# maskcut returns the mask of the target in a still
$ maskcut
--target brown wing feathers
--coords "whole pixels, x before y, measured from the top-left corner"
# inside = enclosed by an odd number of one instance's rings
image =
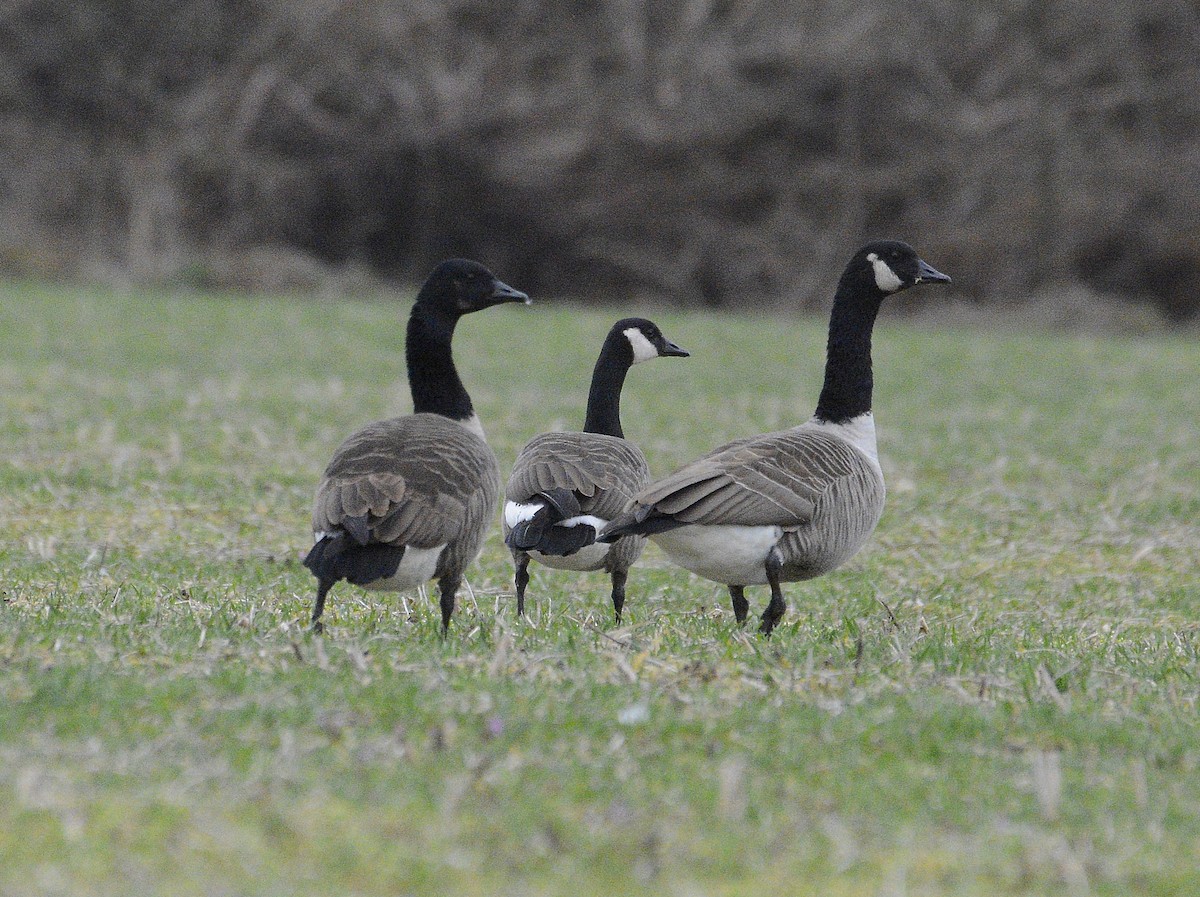
[[[637,488],[649,479],[649,471],[641,451],[625,440],[599,433],[545,433],[529,442],[518,458],[505,493],[509,500],[521,502],[554,489],[568,488],[578,494],[582,512],[610,519],[625,510]]]
[[[838,438],[808,430],[797,429],[732,443],[658,481],[637,496],[636,518],[670,517],[682,523],[719,523],[749,525],[801,525],[810,521],[818,498],[839,478],[854,473],[863,462],[854,449]]]
[[[431,547],[457,539],[467,522],[467,505],[479,501],[481,489],[489,512],[498,492],[498,474],[489,448],[459,425],[437,415],[414,415],[376,423],[351,437],[339,449],[328,466],[314,506],[313,525],[315,532],[344,528],[357,540],[364,521],[373,542]]]

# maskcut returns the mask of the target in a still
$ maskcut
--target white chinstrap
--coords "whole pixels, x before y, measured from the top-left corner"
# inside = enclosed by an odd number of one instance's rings
[[[659,356],[658,350],[643,333],[639,328],[631,327],[622,331],[629,341],[633,350],[633,363],[636,364],[644,362]]]
[[[871,252],[866,256],[873,266],[876,284],[883,293],[894,293],[902,287],[903,282],[890,266],[875,253]]]

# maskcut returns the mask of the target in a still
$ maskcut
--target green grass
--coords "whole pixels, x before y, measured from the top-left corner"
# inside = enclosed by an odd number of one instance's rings
[[[529,623],[514,619],[509,559],[493,531],[444,642],[434,601],[336,588],[322,640],[303,632],[314,585],[302,566],[312,489],[332,449],[354,426],[408,409],[401,345],[407,303],[307,302],[92,292],[21,284],[0,289],[0,894],[470,894],[1173,895],[1200,893],[1200,527],[1200,348],[1193,338],[1104,338],[941,330],[882,319],[876,338],[876,413],[890,502],[873,541],[842,571],[786,589],[790,611],[770,641],[734,628],[724,589],[675,569],[652,547],[632,574],[625,625],[613,628],[605,577],[534,570]],[[824,338],[821,322],[655,314],[667,333],[694,355],[635,368],[622,403],[626,427],[659,473],[728,438],[800,422],[815,404]],[[593,356],[614,313],[541,305],[495,309],[462,322],[456,354],[503,468],[535,431],[579,425]]]

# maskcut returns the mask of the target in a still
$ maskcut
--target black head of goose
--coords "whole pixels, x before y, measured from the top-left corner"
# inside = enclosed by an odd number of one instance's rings
[[[312,628],[319,633],[326,596],[333,584],[343,579],[368,589],[408,591],[433,578],[438,580],[443,629],[448,628],[464,569],[478,554],[498,498],[500,485],[498,465],[453,362],[451,342],[460,317],[505,302],[530,302],[529,297],[501,282],[484,265],[454,258],[438,265],[420,288],[407,325],[406,360],[415,413],[370,424],[349,436],[335,452],[316,491],[312,522],[316,542],[304,562],[319,582],[312,617]]]
[[[921,283],[950,283],[950,278],[927,265],[907,243],[877,240],[856,251],[839,280],[830,319],[824,384],[813,418],[792,429],[742,439],[720,447],[638,492],[631,509],[599,533],[604,541],[633,534],[648,535],[681,567],[729,587],[736,620],[744,623],[748,609],[743,587],[750,584],[769,584],[772,598],[761,618],[761,631],[769,634],[783,616],[786,606],[779,583],[813,578],[839,567],[867,541],[883,511],[885,488],[877,452],[872,410],[871,336],[877,313],[885,297]]]
[[[632,365],[662,356],[686,357],[690,354],[666,338],[656,324],[643,318],[626,318],[615,323],[607,334],[593,372],[583,432],[557,432],[536,436],[520,451],[507,486],[503,525],[506,542],[513,554],[518,614],[523,614],[525,590],[529,580],[528,567],[531,558],[553,568],[582,571],[603,569],[611,575],[613,607],[618,623],[621,618],[628,570],[640,555],[646,538],[635,534],[610,543],[595,543],[596,532],[627,508],[634,494],[649,481],[649,471],[642,451],[625,439],[620,419],[620,398],[626,375]]]

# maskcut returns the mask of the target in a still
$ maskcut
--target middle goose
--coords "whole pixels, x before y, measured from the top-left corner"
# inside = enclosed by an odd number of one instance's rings
[[[513,554],[518,615],[524,614],[524,595],[529,580],[528,567],[531,558],[551,568],[586,571],[603,569],[611,574],[615,619],[621,621],[627,571],[641,554],[646,537],[633,535],[616,540],[613,544],[594,542],[597,531],[626,509],[634,494],[649,481],[649,471],[642,451],[625,440],[619,414],[621,391],[630,366],[661,356],[687,357],[689,353],[664,337],[657,325],[643,318],[626,318],[615,323],[606,337],[594,369],[583,432],[557,432],[538,435],[528,442],[519,454],[507,486],[503,525],[505,540]]]

